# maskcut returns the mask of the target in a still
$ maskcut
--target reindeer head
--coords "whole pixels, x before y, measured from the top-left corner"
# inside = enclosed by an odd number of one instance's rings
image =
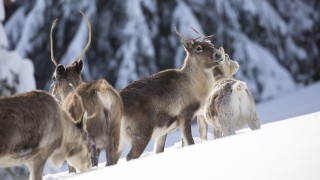
[[[223,66],[221,67],[225,70],[223,70],[226,74],[226,76],[231,77],[239,70],[239,66],[238,62],[234,61],[230,59],[229,55],[224,53],[224,48],[222,46],[218,49],[225,54],[225,58],[224,62],[222,62],[220,66]]]
[[[212,69],[214,67],[218,65],[223,61],[224,57],[223,53],[216,49],[215,49],[213,44],[212,44],[210,39],[214,36],[213,35],[207,36],[204,35],[198,32],[198,31],[191,27],[192,30],[201,36],[196,38],[191,38],[187,36],[183,35],[176,30],[176,33],[182,37],[181,43],[182,43],[185,50],[187,54],[188,59],[187,60],[189,59],[193,65],[200,66],[200,68],[208,69]]]
[[[67,156],[67,160],[69,164],[77,169],[78,171],[83,172],[87,171],[92,165],[90,154],[90,144],[89,140],[86,126],[88,117],[87,118],[87,113],[85,112],[82,117],[82,121],[83,127],[78,130],[82,132],[81,134],[81,138],[70,147],[70,151]]]
[[[52,34],[53,30],[56,25],[57,21],[57,19],[53,22],[50,33],[51,56],[52,61],[56,67],[52,77],[53,83],[50,88],[50,93],[57,99],[61,102],[62,102],[67,95],[76,87],[80,84],[82,83],[81,73],[83,68],[83,62],[81,58],[85,53],[89,47],[91,42],[91,26],[89,21],[85,14],[81,12],[87,24],[88,30],[88,41],[85,47],[78,57],[74,60],[72,64],[64,66],[65,65],[59,64],[58,64],[54,57],[53,50],[53,45]]]
[[[239,70],[239,64],[235,61],[231,60],[228,54],[225,54],[224,49],[222,46],[219,48],[219,52],[220,51],[224,54],[225,58],[224,59],[219,66],[216,66],[213,70],[213,74],[216,79],[222,78],[223,77],[232,78],[235,73]]]

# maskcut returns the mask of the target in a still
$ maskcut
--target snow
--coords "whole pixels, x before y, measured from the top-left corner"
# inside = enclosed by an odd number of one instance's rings
[[[171,27],[176,27],[179,31],[181,33],[188,36],[192,37],[196,34],[190,29],[191,26],[200,32],[204,32],[203,31],[202,27],[190,8],[181,0],[177,0],[178,4],[173,13],[173,19]]]
[[[238,17],[237,13],[233,10],[231,10],[232,8],[230,1],[219,0],[221,1],[216,1],[216,9],[219,15],[225,15],[228,20],[228,24],[229,22],[231,26],[232,27],[237,30],[241,29],[240,28],[240,25],[238,21]],[[222,28],[219,22],[215,25],[218,27],[218,32],[224,31],[225,28]],[[255,8],[253,7],[249,7],[253,4],[249,2],[251,1],[244,1],[244,3],[248,3],[243,7],[251,8]]]
[[[6,34],[10,44],[9,43],[9,48],[11,48],[12,49],[14,45],[12,44],[17,44],[22,33],[21,29],[23,29],[24,23],[26,18],[25,15],[25,8],[19,8],[12,16],[11,18],[7,20],[5,27]]]
[[[0,48],[6,48],[8,46],[8,42],[4,29],[2,22],[4,21],[5,17],[5,12],[4,7],[3,0],[0,0]]]
[[[215,33],[214,45],[222,44],[230,50],[230,55],[241,64],[241,71],[237,74],[237,78],[246,81],[255,98],[267,102],[257,105],[257,110],[263,123],[263,132],[267,123],[315,112],[320,110],[319,99],[318,95],[320,90],[319,83],[306,88],[296,90],[299,83],[316,80],[313,71],[317,72],[316,68],[310,69],[317,59],[319,53],[316,47],[315,34],[313,30],[319,22],[317,7],[303,1],[259,1],[250,0],[228,1],[221,0],[211,1],[202,1],[178,0],[173,3],[166,2],[158,3],[153,1],[135,0],[124,2],[101,3],[93,1],[74,2],[62,0],[54,3],[49,1],[35,0],[33,4],[23,2],[5,23],[6,37],[3,31],[2,23],[5,17],[4,8],[0,9],[0,48],[18,49],[9,52],[4,50],[0,50],[0,80],[7,79],[10,85],[17,85],[17,93],[30,90],[35,88],[34,69],[31,61],[21,57],[33,57],[38,76],[37,82],[50,82],[42,76],[49,69],[43,68],[43,57],[48,58],[50,54],[50,48],[41,48],[48,44],[48,28],[55,17],[59,16],[59,27],[55,31],[57,38],[57,50],[66,49],[65,53],[61,55],[63,64],[72,61],[84,46],[87,39],[87,32],[85,24],[82,18],[80,26],[74,25],[81,17],[77,10],[85,10],[98,34],[93,34],[92,46],[89,50],[91,59],[89,59],[90,67],[85,63],[84,70],[84,79],[107,77],[116,79],[115,88],[120,89],[132,81],[156,72],[160,69],[168,65],[180,68],[186,54],[173,30],[175,26],[185,35],[196,36],[188,27],[192,26],[201,32]],[[180,151],[180,131],[178,130],[169,135],[166,144],[166,150],[175,150]],[[48,177],[59,178],[64,176],[51,174],[67,170],[66,164],[61,168],[52,168],[49,161],[44,172]],[[152,155],[153,142],[150,142],[144,156]],[[199,143],[197,127],[195,124],[192,130],[195,138]],[[92,172],[108,169],[102,163],[101,167],[93,169]],[[174,57],[174,63],[163,63],[167,65],[156,67],[164,61],[172,61]],[[162,35],[168,28],[172,29],[171,34]],[[99,162],[105,162],[105,156],[103,152]],[[157,46],[154,42],[159,40],[165,42]],[[126,166],[126,162],[122,159],[119,165]],[[19,80],[20,86],[14,81],[17,76]],[[71,174],[70,178],[83,176]],[[70,39],[67,43],[58,39]],[[127,152],[123,152],[122,158],[126,156]],[[0,6],[3,6],[3,0],[0,0]],[[192,172],[197,172],[198,168],[194,168]],[[262,155],[269,152],[261,151]],[[5,42],[8,38],[9,44]]]
[[[16,87],[16,93],[20,93],[32,90],[36,88],[36,85],[34,77],[34,68],[32,63],[30,59],[22,58],[20,55],[17,51],[7,51],[3,49],[0,48],[0,80],[7,80],[8,85],[12,87]],[[10,95],[10,93],[5,91],[4,91],[2,95]],[[18,80],[18,83],[15,81]]]
[[[285,42],[285,47],[286,47],[288,51],[293,52],[299,59],[304,60],[308,60],[308,56],[306,51],[302,48],[298,46],[294,42],[292,39],[293,38],[287,38]]]
[[[320,172],[317,170],[320,165],[320,157],[318,153],[320,149],[320,140],[319,138],[320,132],[317,127],[320,127],[320,112],[265,125],[259,130],[252,132],[244,132],[238,135],[233,136],[217,140],[211,140],[195,145],[177,149],[157,155],[142,158],[128,162],[121,162],[114,166],[93,168],[90,172],[79,174],[74,174],[60,173],[60,177],[77,180],[88,179],[145,179],[164,179],[183,178],[194,179],[198,178],[217,179],[289,179],[287,180],[302,179],[314,180],[320,178]],[[59,176],[48,175],[43,179],[58,179]]]
[[[7,48],[8,44],[8,42],[5,32],[2,22],[0,20],[0,48]]]
[[[51,79],[49,75],[45,75],[49,69],[52,70],[52,62],[43,60],[49,58],[50,50],[48,40],[50,25],[55,18],[59,17],[59,23],[55,33],[56,42],[55,47],[57,52],[58,62],[62,59],[72,59],[75,52],[79,52],[87,38],[86,33],[79,24],[80,20],[78,10],[91,11],[89,16],[92,21],[93,31],[92,45],[87,55],[90,56],[89,69],[85,63],[84,80],[90,80],[105,77],[118,89],[125,87],[128,83],[167,68],[180,68],[185,55],[178,36],[173,32],[176,26],[184,35],[197,36],[188,28],[192,26],[203,33],[216,35],[213,41],[218,48],[222,43],[232,58],[238,59],[234,52],[240,52],[244,55],[242,67],[251,66],[253,60],[253,53],[246,50],[247,41],[238,43],[241,39],[237,38],[238,34],[250,40],[256,48],[265,50],[258,56],[267,55],[267,59],[274,59],[282,71],[290,70],[286,73],[298,83],[312,82],[317,79],[315,75],[318,69],[309,70],[317,63],[319,53],[316,45],[316,28],[319,21],[317,6],[312,6],[313,3],[301,0],[293,1],[273,1],[263,0],[259,1],[249,0],[228,1],[220,0],[213,1],[207,0],[192,1],[188,0],[164,1],[160,3],[156,1],[136,0],[122,2],[118,1],[105,3],[98,1],[51,1],[35,0],[30,3],[20,3],[13,11],[4,25],[8,40],[8,49],[16,49],[24,57],[32,57],[35,64],[38,89],[46,89],[45,84],[51,84]],[[254,68],[247,71],[240,71],[239,75],[250,81],[251,87],[255,98],[262,100],[290,91],[291,89],[282,89],[281,80],[276,78],[276,83],[264,83],[264,78],[257,79],[255,74],[250,70],[263,69],[265,64],[255,63]],[[269,70],[266,75],[270,76],[273,72]],[[231,32],[236,32],[234,37]]]
[[[300,89],[293,93],[290,93],[285,95],[281,95],[271,100],[262,103],[257,105],[257,113],[260,115],[262,123],[267,123],[277,121],[282,119],[289,118],[305,114],[314,113],[312,112],[320,111],[320,101],[319,97],[320,91],[320,82],[308,86],[304,89]]]
[[[298,2],[295,4],[289,3],[291,2],[286,2],[286,4],[281,4],[285,6],[284,12],[290,14],[291,14],[291,20],[289,24],[289,28],[293,30],[295,32],[304,31],[310,29],[314,26],[315,22],[311,17],[314,16],[318,16],[318,11],[314,11],[317,7],[312,6],[308,6],[304,3],[300,2]],[[290,13],[293,12],[295,13]]]
[[[242,7],[249,13],[259,16],[260,24],[262,26],[268,24],[273,31],[276,32],[280,32],[281,34],[285,34],[287,30],[287,27],[285,21],[279,15],[272,6],[268,2],[264,1],[246,0],[242,0],[237,3],[241,3]]]
[[[131,82],[145,76],[149,75],[153,72],[157,72],[157,68],[154,63],[155,50],[152,41],[152,33],[143,14],[141,4],[141,0],[131,0],[125,5],[126,13],[128,20],[125,25],[122,31],[123,37],[123,43],[116,53],[116,57],[122,60],[115,85],[115,89],[122,89]],[[143,57],[147,57],[145,62]],[[152,5],[149,3],[148,7]]]
[[[212,140],[212,135],[209,133],[209,140],[201,143],[197,131],[197,126],[193,125],[192,129],[196,145],[181,148],[180,137],[180,132],[178,130],[170,134],[167,139],[165,152],[157,155],[153,155],[151,142],[141,158],[127,162],[123,157],[116,166],[104,167],[105,163],[100,163],[98,167],[92,168],[89,172],[85,173],[70,174],[67,172],[63,172],[56,174],[46,174],[43,178],[48,180],[55,179],[75,179],[73,180],[92,179],[133,179],[137,178],[142,179],[164,179],[183,178],[194,179],[198,178],[217,179],[286,179],[290,180],[299,179],[306,179],[315,180],[320,178],[320,172],[317,170],[320,165],[320,156],[318,155],[320,150],[320,132],[317,127],[320,127],[320,101],[318,101],[320,89],[320,82],[306,88],[257,105],[257,111],[263,123],[261,130],[253,131],[246,129],[240,130],[236,135],[216,140]]]
[[[5,18],[5,14],[3,0],[0,0],[0,91],[1,95],[10,95],[13,93],[20,93],[32,90],[36,88],[35,80],[34,75],[34,69],[33,64],[30,60],[26,58],[22,58],[18,52],[14,50],[15,51],[7,51],[6,49],[8,45],[7,37],[6,36],[2,22]]]
[[[279,64],[274,55],[257,43],[251,40],[245,35],[234,32],[233,35],[236,39],[234,45],[235,51],[233,55],[240,64],[240,69],[241,73],[237,73],[236,77],[243,80],[247,83],[249,88],[254,95],[260,94],[261,101],[272,97],[276,94],[280,95],[291,91],[296,89],[295,84],[293,80],[288,71]],[[251,60],[249,65],[247,59]],[[262,89],[257,86],[260,84]],[[248,76],[244,76],[245,73]]]
[[[183,1],[179,0],[178,4],[173,13],[173,17],[171,27],[175,27],[182,34],[191,37],[195,37],[196,34],[192,31],[190,27],[192,27],[199,31],[199,32],[203,32],[203,31],[202,27],[190,8]],[[174,64],[176,68],[180,68],[182,66],[184,58],[185,58],[185,53],[181,45],[179,45],[176,52]],[[178,37],[179,40],[182,37]]]
[[[68,49],[64,56],[62,57],[60,62],[58,63],[65,65],[72,64],[80,54],[86,45],[88,41],[88,30],[86,22],[83,17],[82,20],[78,30],[73,39],[68,47]],[[92,79],[90,75],[91,74],[89,68],[88,61],[86,57],[86,53],[79,59],[83,60],[84,65],[83,72],[84,76],[89,79]],[[90,8],[84,12],[90,21],[91,14],[95,11],[94,6],[89,6],[93,8]],[[79,18],[82,17],[80,13],[78,14]],[[89,48],[86,52],[90,51],[90,47]],[[56,40],[55,43],[56,43],[60,40]],[[93,0],[89,2],[93,3]],[[91,36],[95,36],[93,35],[91,34]]]
[[[0,0],[0,22],[3,22],[5,19],[5,13],[4,4],[3,0]]]
[[[32,51],[33,47],[37,42],[32,39],[38,35],[37,33],[37,29],[43,26],[44,22],[44,17],[40,14],[44,14],[45,8],[45,1],[39,0],[37,0],[35,6],[26,18],[24,23],[29,25],[27,26],[23,26],[21,38],[18,43],[16,47],[17,51],[24,57],[31,51]]]

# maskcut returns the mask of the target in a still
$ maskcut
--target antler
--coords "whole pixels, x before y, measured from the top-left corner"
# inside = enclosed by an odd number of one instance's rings
[[[203,41],[207,42],[211,42],[210,38],[211,40],[213,37],[213,35],[206,36],[203,34],[199,32],[195,29],[192,27],[191,28],[192,30],[200,36],[200,37],[195,38],[191,38],[187,36],[182,34],[175,28],[176,34],[177,34],[183,38],[190,41],[194,41],[193,42],[197,40],[198,39],[203,38]]]
[[[184,38],[188,40],[194,41],[195,39],[182,34],[178,31],[176,27],[175,26],[175,30],[176,34],[177,34],[183,38]]]
[[[52,34],[53,30],[55,27],[57,23],[57,19],[55,19],[51,27],[50,35],[50,39],[51,53],[51,59],[55,66],[57,66],[58,65],[54,57],[53,49],[53,45]]]
[[[85,53],[89,47],[91,43],[91,26],[89,21],[86,15],[81,11],[80,12],[83,16],[86,22],[88,29],[88,41],[85,47],[81,53],[75,60],[77,60],[81,58]]]
[[[211,40],[213,37],[213,35],[206,36],[203,34],[197,31],[195,28],[191,27],[190,27],[193,31],[201,37],[203,38],[203,41],[207,41],[211,42]]]

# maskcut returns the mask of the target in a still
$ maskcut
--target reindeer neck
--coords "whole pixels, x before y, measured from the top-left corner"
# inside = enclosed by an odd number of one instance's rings
[[[79,129],[75,126],[73,118],[70,116],[68,112],[64,111],[65,112],[62,112],[64,117],[66,118],[62,119],[65,121],[66,125],[63,129],[64,131],[64,143],[71,144],[76,143],[74,142],[77,138],[78,140],[80,135],[81,137],[81,133]]]
[[[227,74],[223,68],[224,67],[218,66],[216,67],[212,70],[212,71],[214,82],[215,82],[221,79],[226,78],[233,78],[233,76],[231,76],[227,75]]]
[[[215,81],[212,75],[212,71],[213,70],[200,68],[200,67],[193,64],[191,63],[195,61],[193,61],[190,59],[187,58],[193,58],[189,56],[187,56],[185,60],[185,62],[182,68],[181,67],[181,71],[187,75],[191,81],[192,87],[193,89],[201,94],[201,96],[206,96],[210,93],[213,86],[214,81]]]
[[[83,84],[87,84],[83,81],[82,80],[79,84],[75,84],[75,85],[70,83],[71,88],[70,86],[68,89],[64,90],[63,91],[63,97],[62,95],[61,99],[62,105],[63,103],[69,94],[70,95],[73,91],[74,93],[75,89],[78,89],[76,88]]]

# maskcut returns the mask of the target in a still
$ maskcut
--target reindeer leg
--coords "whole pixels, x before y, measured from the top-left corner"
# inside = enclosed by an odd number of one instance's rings
[[[124,140],[120,138],[119,146],[117,152],[117,162],[120,158],[120,156],[121,156],[123,151],[126,146],[125,142],[122,141]]]
[[[111,143],[109,143],[107,147],[106,145],[106,155],[107,161],[106,166],[108,166],[117,164],[118,160],[118,155],[116,146],[117,148],[118,146]]]
[[[207,122],[205,121],[204,116],[200,115],[198,117],[197,115],[198,128],[200,137],[202,141],[203,141],[207,140],[208,126]]]
[[[214,128],[213,127],[214,139],[217,139],[222,137],[222,131],[218,129]]]
[[[32,180],[38,180],[42,179],[42,174],[47,157],[42,157],[40,156],[39,158],[39,156],[35,158],[34,161],[29,162],[27,165],[28,166],[30,171],[30,175],[29,179]]]
[[[183,125],[182,124],[181,130],[183,141],[182,140],[183,146],[188,145],[194,144],[194,141],[192,136],[191,125],[191,119],[187,119]]]
[[[99,158],[100,150],[97,149],[96,144],[93,138],[91,137],[89,137],[90,154],[91,157],[92,167],[97,166],[98,166],[98,162]]]
[[[222,132],[224,137],[227,136],[233,135],[237,133],[236,132],[233,128],[229,127],[224,127],[226,128],[223,128]]]
[[[166,134],[162,136],[161,137],[156,139],[155,145],[155,149],[154,147],[156,153],[159,153],[164,152],[166,137],[167,139],[167,134]]]
[[[97,161],[98,159],[97,164],[98,164],[101,151],[101,148],[97,148],[96,153]]]
[[[256,113],[251,113],[247,123],[251,130],[253,130],[260,129],[261,125],[260,119],[259,118]]]
[[[72,166],[68,164],[68,167],[69,173],[74,173],[72,172],[76,173],[76,169]]]
[[[147,137],[136,140],[133,141],[131,150],[130,151],[126,158],[127,160],[128,161],[132,159],[134,159],[139,158],[145,149],[149,142],[151,138],[151,136]]]

